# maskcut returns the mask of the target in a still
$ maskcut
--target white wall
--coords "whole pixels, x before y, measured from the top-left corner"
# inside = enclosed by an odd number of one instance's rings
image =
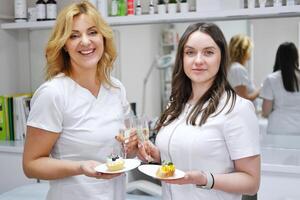
[[[143,25],[141,26],[132,26],[114,27],[114,30],[118,31],[120,35],[120,39],[119,43],[120,47],[119,55],[120,59],[120,66],[121,76],[120,78],[125,86],[127,92],[128,100],[131,102],[137,102],[137,112],[141,114],[142,104],[142,96],[143,80],[145,77],[147,72],[150,67],[155,56],[159,51],[159,45],[160,25]],[[154,69],[151,74],[149,80],[147,84],[146,105],[146,113],[151,117],[157,116],[160,112],[160,88],[159,71]]]

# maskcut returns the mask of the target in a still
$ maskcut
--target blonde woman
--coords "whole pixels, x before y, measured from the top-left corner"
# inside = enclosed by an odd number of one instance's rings
[[[238,95],[246,99],[253,101],[258,97],[259,93],[260,90],[254,86],[253,82],[250,79],[247,70],[245,66],[247,62],[250,58],[252,46],[253,46],[251,41],[250,38],[244,35],[239,34],[232,37],[229,44],[230,65],[229,66],[228,73],[227,77],[230,84]]]
[[[112,175],[97,173],[93,167],[106,161],[106,157],[111,153],[115,144],[114,137],[118,132],[121,125],[123,115],[129,111],[129,105],[127,101],[123,85],[116,79],[110,76],[111,69],[116,56],[113,38],[113,32],[90,3],[84,1],[80,3],[74,3],[63,9],[57,18],[56,24],[51,35],[46,48],[47,69],[46,80],[36,91],[32,99],[30,112],[27,124],[28,129],[24,151],[23,166],[25,174],[31,178],[50,180],[50,189],[47,196],[47,200],[76,200],[99,199],[121,200],[125,198],[125,174],[119,174]]]

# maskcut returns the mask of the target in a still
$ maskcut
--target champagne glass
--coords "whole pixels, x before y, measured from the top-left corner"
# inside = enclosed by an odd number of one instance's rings
[[[142,146],[143,149],[144,147],[144,142],[147,142],[149,139],[149,133],[150,133],[148,120],[146,116],[141,116],[137,118],[137,133],[138,139],[140,142]],[[153,161],[153,158],[149,155],[147,155],[147,161],[149,162]]]
[[[123,146],[124,159],[128,158],[127,157],[127,152],[125,150],[126,145],[129,141],[129,139],[131,132],[133,132],[134,129],[136,129],[136,117],[131,115],[127,116],[125,116],[123,126],[119,131],[122,138],[122,142]]]

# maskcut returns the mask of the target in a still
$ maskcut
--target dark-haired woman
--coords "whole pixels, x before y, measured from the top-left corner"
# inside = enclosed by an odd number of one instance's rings
[[[276,56],[274,67],[274,72],[267,77],[263,84],[263,87],[261,92],[261,96],[263,99],[262,114],[264,117],[268,117],[268,123],[267,134],[279,134],[300,135],[300,90],[299,92],[300,82],[299,57],[297,48],[293,43],[289,42],[285,42],[280,45],[277,51]]]
[[[149,142],[144,145],[139,145],[141,157],[145,157],[144,152],[150,154],[155,161],[159,163],[163,160],[168,160],[174,163],[177,168],[185,172],[185,176],[179,179],[163,181],[163,200],[180,200],[184,199],[203,200],[240,200],[243,194],[254,194],[258,191],[260,179],[259,131],[254,106],[250,101],[236,95],[226,79],[226,68],[228,64],[228,52],[226,43],[223,33],[215,24],[207,23],[198,23],[189,26],[181,38],[179,44],[172,79],[172,90],[168,107],[161,115],[157,125],[158,135],[156,141],[156,146]]]

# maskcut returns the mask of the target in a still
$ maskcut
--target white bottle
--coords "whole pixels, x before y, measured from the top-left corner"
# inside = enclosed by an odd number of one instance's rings
[[[153,0],[150,0],[149,9],[149,14],[152,15],[155,13],[154,5]]]
[[[46,4],[46,19],[49,20],[55,20],[57,16],[57,4],[55,0],[48,0]]]
[[[142,15],[142,9],[140,0],[137,0],[137,2],[135,10],[135,14],[138,15]]]
[[[14,15],[15,22],[26,22],[27,18],[27,5],[26,0],[14,0],[14,11],[15,17]]]
[[[97,2],[97,6],[98,10],[102,16],[102,17],[106,17],[108,16],[107,11],[107,0],[98,0]]]
[[[282,0],[274,0],[273,2],[273,6],[276,7],[281,7],[282,5]]]
[[[45,4],[44,0],[38,0],[36,3],[36,9],[37,17],[37,21],[42,21],[46,20],[46,2]]]
[[[294,6],[295,4],[295,0],[287,0],[286,3],[287,6]]]

